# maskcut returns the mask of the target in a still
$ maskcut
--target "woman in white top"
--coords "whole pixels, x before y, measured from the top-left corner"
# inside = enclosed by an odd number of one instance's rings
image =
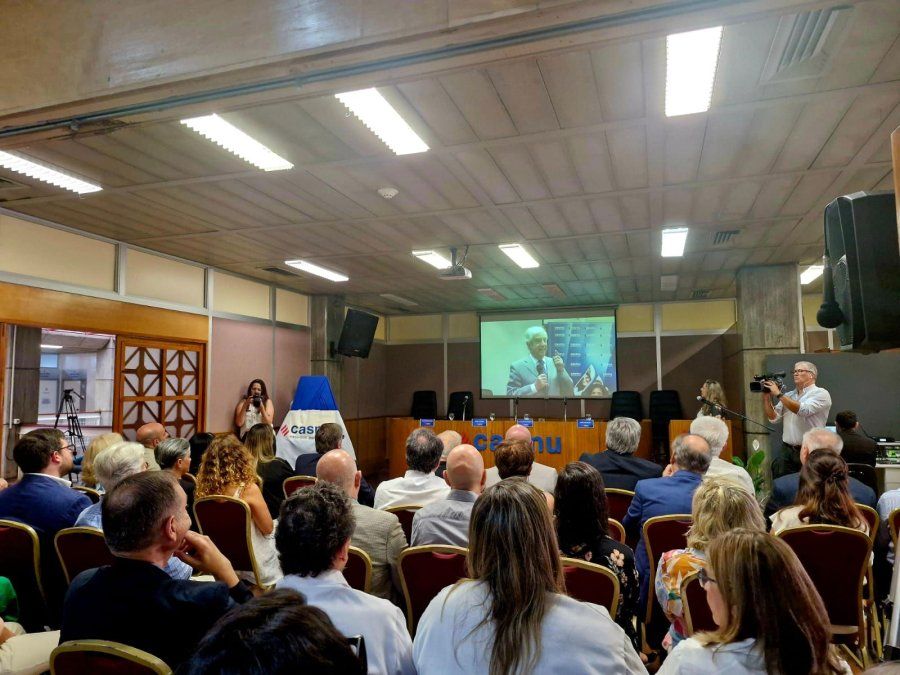
[[[820,597],[793,551],[780,539],[760,531],[738,528],[713,539],[708,548],[708,566],[701,571],[701,581],[718,630],[696,634],[678,644],[658,671],[660,675],[704,673],[800,675],[847,674],[851,672],[846,663],[837,657],[830,644],[828,615]]]
[[[698,412],[697,417],[708,416],[713,416],[721,418],[723,415],[722,409],[727,407],[727,400],[722,386],[718,381],[707,379],[701,387],[700,392],[700,396],[710,402],[703,404]]]
[[[250,382],[246,395],[236,406],[234,417],[235,426],[239,429],[239,435],[242,439],[247,431],[256,424],[260,423],[273,424],[274,416],[274,406],[267,393],[267,389],[263,380],[255,379]]]
[[[559,551],[549,509],[542,492],[522,479],[509,479],[489,487],[474,504],[469,527],[468,573],[470,577],[442,590],[428,606],[418,625],[413,647],[413,658],[419,675],[477,674],[508,675],[515,673],[567,674],[647,673],[627,636],[602,606],[579,602],[564,595],[564,581]]]

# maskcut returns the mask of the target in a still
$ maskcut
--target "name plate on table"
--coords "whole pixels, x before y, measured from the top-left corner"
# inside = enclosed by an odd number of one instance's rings
[[[577,419],[577,427],[583,429],[591,429],[595,427],[594,419]]]
[[[434,427],[435,419],[431,418],[423,418],[419,420],[420,427]]]
[[[527,428],[533,428],[534,421],[531,419],[517,419],[516,422],[517,424]]]
[[[487,427],[487,418],[472,418],[471,423],[472,427]]]

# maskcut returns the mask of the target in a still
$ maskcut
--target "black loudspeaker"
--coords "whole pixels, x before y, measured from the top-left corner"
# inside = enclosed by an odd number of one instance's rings
[[[337,349],[338,353],[348,356],[353,356],[361,358],[367,358],[369,354],[378,322],[378,317],[371,314],[353,309],[349,309],[345,318]]]
[[[817,320],[823,327],[836,328],[842,350],[875,351],[900,346],[900,255],[894,193],[869,194],[860,192],[836,198],[825,208],[825,266],[823,304],[817,315]]]

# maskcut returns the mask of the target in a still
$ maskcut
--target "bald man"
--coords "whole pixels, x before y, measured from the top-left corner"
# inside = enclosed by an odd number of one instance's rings
[[[136,432],[136,441],[145,447],[144,455],[148,466],[148,470],[159,470],[160,467],[155,458],[155,448],[161,442],[169,438],[169,434],[163,425],[157,422],[150,422],[139,427]]]
[[[438,467],[435,472],[436,476],[443,478],[446,467],[447,458],[450,452],[456,447],[462,443],[462,436],[457,432],[453,430],[446,430],[437,434],[437,438],[441,440],[443,446],[443,450]]]
[[[448,456],[444,477],[452,491],[442,500],[429,504],[417,511],[414,517],[411,538],[411,546],[430,545],[449,545],[468,547],[468,532],[471,513],[476,500],[484,488],[486,480],[483,458],[476,448],[470,445],[462,444],[453,449]]]
[[[352,501],[352,508],[356,523],[350,544],[365,551],[372,560],[371,594],[400,603],[400,582],[396,564],[400,554],[408,545],[397,515],[360,504],[358,500],[362,477],[353,458],[345,450],[335,449],[323,454],[316,465],[316,475],[319,480],[339,485]]]
[[[550,494],[554,494],[558,472],[552,467],[534,462],[530,473],[527,479],[529,483]],[[532,444],[532,438],[529,429],[521,425],[516,424],[509,428],[505,435],[504,441],[513,441],[520,440]],[[487,470],[487,477],[486,488],[501,481],[497,468],[493,467]]]

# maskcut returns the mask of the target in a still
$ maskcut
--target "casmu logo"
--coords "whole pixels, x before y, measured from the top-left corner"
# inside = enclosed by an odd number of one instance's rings
[[[535,436],[532,441],[535,452],[539,454],[562,454],[562,441],[561,437],[541,437]],[[497,434],[491,435],[490,440],[486,434],[476,434],[472,443],[476,449],[482,452],[489,449],[493,452],[496,448],[503,440],[503,436]]]
[[[303,435],[314,435],[318,427],[316,426],[290,426],[290,434]],[[287,428],[287,424],[281,428],[283,430]],[[281,432],[285,435],[287,435],[285,431]]]

